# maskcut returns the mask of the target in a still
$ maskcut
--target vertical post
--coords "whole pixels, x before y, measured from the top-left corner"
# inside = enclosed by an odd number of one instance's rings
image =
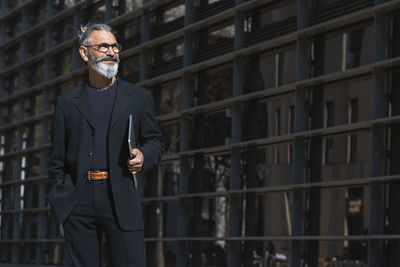
[[[20,234],[21,224],[24,214],[19,212],[13,214],[13,239],[18,241],[21,237]],[[21,180],[21,170],[22,172],[21,164],[22,156],[18,154],[15,158],[14,174],[13,181]],[[24,208],[20,206],[21,195],[21,185],[17,185],[13,188],[14,194],[14,210],[20,210]],[[16,263],[19,261],[20,257],[19,249],[20,243],[16,242],[12,247],[12,263]],[[19,90],[20,92],[26,89],[25,83],[26,81],[25,72],[23,68],[21,68],[19,74]],[[17,128],[17,151],[22,151],[23,133],[23,126]],[[20,62],[23,62],[27,59],[26,42],[25,38],[22,38],[20,42],[21,51]],[[19,97],[18,102],[18,121],[24,120],[24,99]],[[27,10],[23,10],[22,13],[22,23],[21,21],[22,32],[25,32],[28,28]]]
[[[178,238],[183,238],[187,236],[188,232],[188,208],[187,201],[181,198],[178,202],[178,213],[177,234]],[[186,72],[183,74],[182,87],[182,110],[190,108],[193,102],[193,91],[192,80],[193,76],[191,72]],[[180,163],[181,173],[179,181],[179,194],[182,195],[188,193],[189,178],[191,171],[189,160],[189,156],[185,155],[180,158]],[[191,118],[184,115],[181,120],[180,131],[180,152],[188,151],[190,148],[191,127],[190,126]],[[184,67],[190,66],[192,63],[192,31],[188,31],[184,33]],[[176,266],[179,267],[184,267],[188,266],[188,245],[186,241],[179,241],[177,245],[178,248]],[[185,0],[185,26],[189,25],[193,23],[193,0]]]
[[[292,206],[291,211],[291,233],[292,237],[304,235],[305,205],[304,192],[302,191],[295,191],[292,193],[291,202]],[[305,140],[302,136],[294,139],[294,151],[293,174],[293,184],[300,184],[305,182],[304,171],[306,166],[305,149]],[[301,81],[307,79],[308,74],[307,43],[307,36],[299,36],[297,41],[296,58],[296,81]],[[306,130],[306,117],[307,112],[306,103],[306,88],[302,87],[296,88],[295,123],[294,133],[302,132]],[[298,0],[298,31],[308,26],[308,5],[306,0]],[[302,258],[302,241],[298,240],[292,240],[291,256],[291,266],[299,266]]]
[[[119,0],[118,7],[118,16],[120,16],[124,14],[125,14],[126,10],[126,0]]]
[[[189,219],[187,213],[188,215],[188,206],[186,200],[180,199],[178,202],[178,208],[177,231],[177,237],[182,238],[186,237],[188,233],[187,228],[188,223]],[[188,193],[188,181],[190,173],[190,167],[189,160],[188,156],[182,156],[180,159],[180,167],[181,173],[179,179],[179,194],[183,195]],[[188,256],[187,241],[179,241],[177,245],[178,248],[176,266],[179,267],[184,267],[188,266]],[[181,135],[181,139],[189,137]]]
[[[108,21],[112,19],[113,17],[113,0],[105,0],[105,21]]]
[[[7,3],[4,1],[2,1],[0,9],[0,16],[5,16],[7,12],[7,6],[6,8]],[[2,22],[2,25],[4,25],[4,22]]]
[[[9,224],[6,220],[6,216],[2,215],[4,216],[0,216],[0,231],[2,239],[7,239],[8,237],[7,235]],[[5,40],[5,31],[6,25],[4,21],[0,21],[0,43],[3,43]],[[5,200],[7,196],[6,190],[1,187],[0,192],[2,199],[0,205],[0,211],[2,211],[5,206]],[[4,78],[2,75],[0,78],[0,99],[4,98]],[[0,71],[3,71],[5,66],[4,61],[4,52],[0,50]],[[0,260],[5,261],[8,253],[8,249],[2,249],[0,252]],[[6,12],[6,3],[3,1],[0,6],[0,16],[4,16]],[[4,145],[4,141],[2,139],[2,135],[0,135],[0,149],[2,149]],[[0,116],[0,128],[4,126],[3,116]],[[5,173],[4,168],[0,175],[0,179],[4,180]],[[9,108],[2,105],[0,112],[3,113],[3,110]],[[4,163],[6,161],[3,161],[3,165]]]
[[[370,189],[370,209],[369,226],[370,224],[369,234],[374,235],[384,234],[384,184],[379,182],[371,184]],[[384,127],[377,125],[373,125],[371,132],[371,176],[381,176],[385,174],[385,131]],[[384,68],[375,68],[373,74],[372,109],[372,115],[373,119],[381,118],[385,116],[385,105],[386,73]],[[375,61],[385,60],[387,40],[387,21],[386,12],[375,14],[374,28],[375,46]],[[368,260],[369,266],[382,266],[383,262],[382,240],[369,240],[368,245]],[[376,1],[377,4],[381,1]]]
[[[81,58],[78,51],[79,47],[79,44],[74,43],[72,47],[72,62],[71,67],[72,71],[79,69],[80,65]],[[80,31],[80,27],[81,27],[80,23],[81,19],[80,12],[74,12],[73,19],[73,32],[76,33]]]
[[[144,10],[141,17],[141,44],[143,44],[149,41],[150,35],[150,26],[149,11]],[[140,56],[140,81],[145,81],[148,77],[148,53],[145,49],[141,51]],[[143,4],[145,4],[147,0],[143,0]]]
[[[47,227],[45,214],[42,212],[40,212],[37,217],[37,239],[46,239],[46,231]],[[38,208],[46,208],[46,182],[39,182],[38,203]],[[40,175],[42,176],[47,174],[47,164],[48,160],[47,155],[48,154],[46,150],[42,150],[40,153]],[[43,145],[47,144],[48,136],[48,118],[42,120],[41,144]],[[36,263],[40,264],[44,262],[44,244],[39,243],[36,247]],[[43,112],[49,111],[49,97],[48,90],[46,87],[42,92],[43,99],[42,108]],[[47,26],[45,30],[45,49],[47,50],[51,48],[51,27]],[[50,80],[50,60],[46,57],[44,60],[44,80],[46,81]],[[49,18],[53,15],[53,3],[51,0],[47,0],[47,4],[46,8],[47,12],[46,16]]]
[[[229,237],[238,237],[241,233],[241,196],[237,195],[231,195],[229,201],[229,231],[228,233]],[[231,190],[241,189],[241,184],[242,171],[241,162],[241,151],[240,147],[236,147],[231,150],[231,166],[230,189]],[[240,103],[232,105],[231,143],[237,143],[241,141],[242,137],[242,108]],[[239,96],[243,94],[243,75],[244,70],[243,68],[244,60],[243,56],[238,56],[234,58],[233,93],[232,91],[233,96]],[[241,243],[238,241],[229,241],[228,246],[228,266],[239,267],[241,260]],[[237,13],[235,16],[235,41],[234,39],[235,50],[240,50],[244,44],[244,31],[243,27],[244,17],[244,13]],[[236,4],[240,4],[243,1],[236,1]]]

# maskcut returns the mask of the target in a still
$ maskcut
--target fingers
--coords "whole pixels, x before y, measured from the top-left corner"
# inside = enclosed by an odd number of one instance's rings
[[[141,171],[143,166],[144,159],[144,155],[143,154],[139,149],[135,148],[136,149],[132,149],[131,154],[131,158],[128,159],[127,164],[128,169],[131,173],[135,174]]]
[[[132,158],[136,157],[134,156],[142,155],[143,156],[142,152],[138,149],[136,148],[132,149],[131,152]]]

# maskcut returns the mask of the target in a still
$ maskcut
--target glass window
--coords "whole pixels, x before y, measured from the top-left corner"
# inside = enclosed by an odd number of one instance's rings
[[[29,97],[25,97],[23,101],[24,103],[24,117],[25,119],[31,117],[33,114],[32,109],[33,111],[33,106],[34,104],[32,102],[32,98],[28,96]]]
[[[229,187],[230,168],[231,162],[229,154],[213,155],[205,155],[199,154],[189,159],[190,173],[188,179],[188,193],[213,192],[225,192]]]
[[[44,63],[42,60],[41,62],[35,63],[30,66],[27,68],[26,77],[26,87],[25,89],[32,87],[39,84],[43,82],[44,78]]]
[[[205,70],[195,74],[194,81],[194,106],[198,106],[232,97],[233,79],[233,67],[229,64]]]
[[[245,91],[248,93],[277,87],[283,85],[292,83],[296,81],[296,52],[294,48],[289,50],[278,52],[271,52],[253,55],[248,58],[245,85]]]
[[[18,121],[20,117],[19,116],[19,103],[17,102],[13,102],[9,104],[9,118],[8,122],[11,123],[17,122]]]
[[[19,73],[17,72],[15,72],[10,74],[5,78],[5,84],[4,82],[5,87],[3,92],[4,96],[10,96],[19,91]]]
[[[180,166],[180,162],[178,161],[173,161],[175,162],[170,162],[163,164],[162,163],[163,178],[163,182],[162,195],[166,196],[167,195],[175,195],[179,194],[179,188]]]
[[[245,37],[246,42],[246,46],[248,46],[279,36],[296,31],[297,27],[297,1],[286,1],[284,2],[281,1],[268,4],[263,7],[259,7],[250,11],[245,21],[245,32],[247,33]]]
[[[126,12],[132,11],[142,6],[142,0],[125,0],[126,8]]]
[[[164,123],[160,124],[161,131],[165,141],[165,152],[166,154],[179,152],[180,146],[180,123],[178,122],[167,122],[169,123]]]
[[[183,3],[176,5],[176,2],[173,7],[166,10],[163,14],[163,22],[166,23],[174,20],[180,17],[183,17],[185,13],[185,6]]]
[[[21,52],[20,45],[16,45],[6,49],[6,51],[4,54],[4,59],[5,67],[8,68],[21,62]]]
[[[73,17],[71,16],[62,20],[58,23],[53,26],[51,31],[52,35],[52,45],[53,47],[58,45],[73,38],[74,37],[73,28]]]
[[[46,19],[46,2],[38,2],[41,4],[38,4],[29,8],[28,13],[28,21],[29,27],[32,27],[42,22]]]
[[[117,38],[119,42],[121,42],[123,49],[126,50],[130,48],[134,47],[140,44],[141,42],[141,20],[140,18],[136,18],[122,25],[118,28],[117,29]]]
[[[355,0],[351,1],[329,0],[313,0],[309,2],[308,6],[311,12],[309,22],[312,25],[319,23],[338,17],[354,12],[361,10],[374,5],[374,1],[368,0]]]
[[[232,19],[229,19],[224,22],[214,26],[201,30],[195,34],[193,39],[194,57],[194,62],[198,62],[232,51],[234,47],[234,23]]]
[[[152,77],[178,69],[182,67],[183,61],[183,40],[178,40],[168,43],[164,44],[160,47],[156,47],[151,54],[149,59],[150,67],[150,76]]]
[[[248,140],[271,137],[281,135],[286,135],[290,133],[289,124],[284,122],[289,122],[291,106],[294,106],[295,102],[295,98],[294,93],[283,97],[266,100],[252,101],[244,105],[243,116],[244,119],[242,123],[242,140]]]
[[[261,13],[260,15],[259,24],[258,26],[262,28],[263,27],[282,21],[292,17],[296,17],[297,15],[297,1],[296,1],[277,8],[273,8],[269,7],[268,6],[260,11],[259,10],[257,11]]]
[[[13,130],[9,131],[7,131],[5,135],[5,153],[9,153],[17,151],[17,131]]]
[[[246,262],[252,262],[254,266],[288,266],[290,261],[289,259],[289,255],[291,251],[291,245],[290,241],[246,241],[244,242],[246,257]]]
[[[76,1],[74,0],[52,0],[54,9],[57,12],[55,13],[61,12],[66,9],[71,7],[74,6]]]
[[[165,162],[160,163],[159,171],[157,175],[149,175],[148,179],[143,179],[144,189],[144,198],[150,198],[160,196],[170,196],[179,194],[179,181],[180,177],[181,165],[180,161],[171,161]],[[152,204],[155,202],[151,202]]]
[[[356,240],[352,241],[319,241],[319,250],[318,261],[321,262],[322,266],[367,266],[367,240]]]
[[[293,167],[292,162],[287,162],[286,149],[287,144],[280,144],[278,145],[271,145],[264,147],[260,147],[252,146],[242,153],[242,157],[244,162],[242,167],[244,171],[244,183],[247,188],[292,184],[292,177]],[[279,149],[279,160],[276,159],[276,150]]]
[[[44,51],[45,49],[45,31],[42,31],[37,34],[31,37],[27,40],[27,56],[30,57],[36,56],[38,54]]]
[[[15,15],[14,17],[5,23],[5,41],[8,41],[13,38],[21,34],[22,32],[22,26],[21,15]]]
[[[351,188],[322,189],[320,193],[320,230],[318,234],[323,236],[364,235],[368,233],[369,211],[367,203],[368,203],[369,199],[368,187],[355,187]],[[343,246],[346,246],[349,254],[351,253],[354,258],[352,260],[366,260],[366,244],[362,241],[342,241],[342,244],[336,243],[338,244],[323,245],[321,244],[319,249],[320,257],[332,258],[332,257],[343,254]]]
[[[87,7],[80,12],[82,12],[81,17],[82,19],[81,24],[87,24],[88,22],[99,21],[105,21],[105,5],[103,1],[98,1],[98,2]]]
[[[317,76],[361,66],[373,62],[373,29],[372,25],[366,25],[361,27],[344,32],[336,33],[314,38],[311,44],[311,60],[314,61],[313,72],[314,76]],[[331,51],[336,51],[335,53],[331,53]]]
[[[372,118],[371,107],[372,81],[370,77],[365,77],[355,80],[349,80],[330,84],[320,87],[316,87],[310,91],[309,100],[313,107],[311,128],[315,129],[323,127],[328,127],[342,125],[354,122],[355,116],[357,117],[357,121],[366,121]],[[352,102],[354,106],[350,110],[349,106]],[[328,108],[327,102],[331,103]],[[321,117],[323,113],[325,117]],[[323,108],[321,104],[325,105]]]
[[[184,51],[184,47],[183,40],[179,40],[179,41],[165,44],[161,47],[162,51],[162,60],[164,61],[168,61],[174,58],[183,56]]]
[[[227,9],[232,8],[236,5],[234,0],[195,0],[193,4],[195,8],[195,20],[198,21],[217,14]]]
[[[139,81],[140,73],[140,57],[139,55],[135,55],[133,56],[128,58],[124,58],[121,62],[122,78],[130,82],[135,83]]]
[[[198,149],[207,147],[218,146],[222,146],[230,142],[231,132],[231,118],[226,114],[228,113],[224,110],[207,114],[199,114],[194,116],[192,124],[192,144],[191,149]]]
[[[400,10],[396,10],[398,11],[394,11],[392,16],[391,17],[391,25],[389,35],[391,53],[388,54],[392,57],[396,57],[400,56],[400,37],[398,33],[400,30]]]
[[[371,147],[364,144],[370,144],[370,132],[354,132],[351,136],[355,136],[355,140],[357,149],[352,152],[352,164],[348,164],[347,159],[348,140],[346,135],[339,135],[324,137],[321,139],[317,137],[310,140],[310,145],[315,147],[311,152],[311,166],[312,178],[321,179],[324,181],[341,180],[368,177],[372,174],[370,174]],[[315,148],[318,144],[322,144],[322,155],[319,154],[318,149]]]
[[[72,68],[72,54],[71,49],[68,49],[58,53],[57,56],[52,57],[50,64],[51,72],[50,71],[50,76],[51,78],[55,78],[58,76],[64,75],[70,73]]]
[[[27,162],[27,169],[26,167],[27,173],[27,177],[36,177],[40,175],[40,153],[31,153],[33,154],[28,154],[27,158],[29,159]],[[34,200],[29,204],[32,204],[33,207],[38,206],[38,199],[39,193],[38,191],[33,195],[35,196],[35,200]],[[33,189],[31,186],[35,184],[30,184],[28,188]],[[38,186],[36,189],[37,190],[39,190]],[[36,128],[35,126],[35,130],[36,132]]]
[[[233,39],[235,34],[233,21],[229,20],[220,25],[214,26],[199,32],[196,39],[195,47],[202,47],[208,45],[216,44],[217,43],[229,39],[227,40],[231,40]]]
[[[181,80],[177,80],[169,82],[151,88],[150,90],[152,93],[155,103],[158,115],[163,115],[181,110],[181,106],[182,82]]]

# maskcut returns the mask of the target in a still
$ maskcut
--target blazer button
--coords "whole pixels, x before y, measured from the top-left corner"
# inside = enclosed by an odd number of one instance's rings
[[[90,151],[88,155],[90,159],[91,158],[93,157],[93,153],[91,152]]]
[[[95,131],[92,130],[90,133],[91,136],[94,136],[95,135]]]

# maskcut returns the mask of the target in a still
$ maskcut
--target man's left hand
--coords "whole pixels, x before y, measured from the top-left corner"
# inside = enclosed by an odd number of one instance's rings
[[[144,159],[144,155],[143,154],[139,149],[135,148],[131,150],[131,158],[129,158],[127,162],[127,166],[129,170],[132,174],[135,174],[141,171],[143,166]]]

